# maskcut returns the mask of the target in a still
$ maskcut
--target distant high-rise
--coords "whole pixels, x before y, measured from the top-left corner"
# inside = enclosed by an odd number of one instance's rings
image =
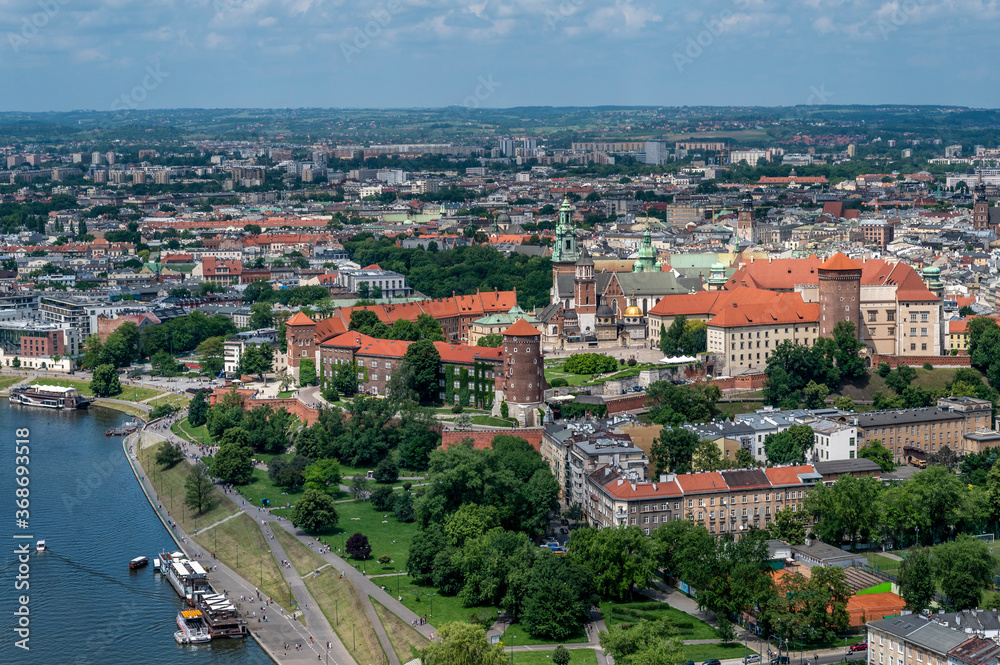
[[[660,141],[647,141],[645,149],[645,163],[652,165],[663,165],[667,160],[669,155],[666,142]]]

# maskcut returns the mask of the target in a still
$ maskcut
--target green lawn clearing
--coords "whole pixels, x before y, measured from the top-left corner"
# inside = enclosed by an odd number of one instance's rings
[[[172,425],[171,429],[176,435],[189,441],[208,444],[212,443],[212,439],[207,430],[206,426],[195,427],[185,418]]]
[[[306,575],[325,565],[325,561],[318,555],[281,527],[274,527],[272,531],[286,553],[290,561],[300,575]]]
[[[414,522],[402,523],[395,519],[391,512],[375,511],[370,502],[350,501],[336,504],[336,509],[340,518],[336,528],[321,535],[320,540],[327,543],[336,551],[340,549],[347,538],[359,532],[367,536],[372,549],[371,557],[364,562],[356,560],[352,557],[345,557],[350,563],[358,565],[370,575],[377,575],[404,571],[411,543],[417,532],[417,527]],[[387,566],[383,566],[377,562],[378,558],[387,553],[394,561]],[[390,582],[395,583],[395,579],[387,576],[377,583],[389,586]]]
[[[23,379],[23,376],[0,376],[0,390],[6,390]]]
[[[606,601],[601,602],[600,609],[606,625],[635,623],[643,618],[652,621],[666,619],[682,639],[713,639],[718,637],[717,631],[713,627],[701,620],[672,607],[666,603],[646,599],[621,603]]]
[[[400,662],[405,663],[412,659],[420,657],[420,651],[430,644],[429,640],[411,626],[390,611],[377,601],[371,598],[372,604],[386,632]]]
[[[351,580],[339,578],[332,568],[322,570],[319,576],[305,576],[304,582],[338,636],[356,662],[376,665],[386,662],[385,655],[362,603]]]
[[[392,588],[384,581],[389,591],[395,593],[397,580],[399,584],[398,596],[402,596],[402,603],[419,616],[427,616],[428,622],[438,627],[446,623],[457,622],[470,622],[470,618],[475,614],[475,623],[491,622],[496,619],[498,608],[491,606],[465,607],[458,596],[445,596],[438,594],[435,588],[415,585],[409,576],[401,576],[397,578],[382,578],[392,581]]]
[[[287,610],[290,606],[290,591],[282,573],[259,526],[252,517],[246,514],[241,514],[236,517],[214,527],[194,537],[199,544],[213,553],[243,578],[260,589],[263,595],[271,597],[273,601]]]
[[[168,393],[147,402],[148,404],[154,408],[165,404],[169,404],[179,410],[187,407],[190,402],[190,397],[183,395],[172,393]]]
[[[184,505],[185,483],[193,467],[184,460],[165,470],[155,463],[155,455],[160,446],[167,445],[164,441],[153,446],[137,450],[137,457],[158,495],[161,503],[175,521],[188,533],[193,533],[196,528],[207,526],[237,512],[236,508],[227,497],[215,489],[213,495],[216,499],[214,507],[202,515],[196,516]]]
[[[472,424],[484,426],[506,428],[510,428],[514,426],[511,421],[493,417],[491,416],[472,416],[471,420]]]
[[[510,646],[512,639],[515,646],[553,644],[553,640],[546,638],[536,638],[531,636],[528,632],[525,626],[519,623],[514,623],[507,626],[501,639],[505,646]],[[589,641],[583,624],[579,624],[577,628],[576,632],[566,639],[560,642],[564,644],[584,643]]]
[[[513,665],[551,665],[552,659],[553,651],[547,650],[545,651],[524,651],[520,652],[516,651],[513,654]],[[569,652],[571,656],[570,665],[597,665],[597,659],[595,649],[582,648],[584,649],[570,649]]]
[[[116,399],[139,402],[165,395],[163,391],[142,387],[126,385],[122,383],[123,393],[112,397]]]
[[[50,385],[74,388],[78,390],[82,395],[93,396],[94,394],[90,387],[90,382],[77,380],[68,379],[50,378],[46,377],[32,380],[29,385]],[[119,395],[114,397],[118,399],[128,399]]]
[[[756,654],[757,652],[748,648],[745,650],[743,643],[725,643],[684,645],[684,651],[687,659],[697,662],[701,662],[710,659],[718,659],[720,660],[738,658],[743,658],[745,654]]]

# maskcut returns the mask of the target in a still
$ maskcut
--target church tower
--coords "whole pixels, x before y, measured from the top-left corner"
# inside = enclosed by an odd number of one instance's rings
[[[985,186],[982,182],[980,174],[979,180],[974,189],[974,204],[973,215],[974,229],[977,231],[984,231],[989,229],[989,203],[986,196],[986,190]]]
[[[743,196],[741,208],[738,214],[737,227],[737,234],[744,245],[753,245],[758,243],[758,233],[753,204],[753,197],[749,191]]]
[[[593,334],[596,329],[597,296],[596,291],[596,282],[594,274],[595,264],[584,248],[581,256],[575,265],[574,290],[574,308],[579,318],[580,331],[585,335]]]
[[[644,233],[638,253],[638,256],[633,266],[633,273],[652,272],[657,272],[657,253],[652,244],[651,230],[647,227]]]
[[[561,204],[559,211],[559,220],[556,227],[555,236],[551,259],[553,268],[553,282],[551,302],[568,302],[572,295],[572,284],[567,283],[568,277],[564,279],[560,289],[560,275],[574,275],[576,263],[580,257],[577,245],[576,235],[572,220],[572,207],[567,196]]]

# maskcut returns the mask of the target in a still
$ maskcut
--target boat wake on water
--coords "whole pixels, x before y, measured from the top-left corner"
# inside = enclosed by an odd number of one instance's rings
[[[144,591],[126,583],[106,573],[81,564],[63,555],[55,553],[50,550],[49,553],[51,557],[59,560],[67,564],[76,569],[94,576],[111,583],[127,589],[132,593],[141,596],[149,598],[159,598],[159,594],[154,591]]]

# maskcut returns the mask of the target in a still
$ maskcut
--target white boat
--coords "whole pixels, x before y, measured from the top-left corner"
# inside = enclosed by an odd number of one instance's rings
[[[160,572],[161,570],[161,566],[160,559],[158,558],[154,558],[153,563],[154,567],[154,571]]]
[[[45,540],[39,540],[36,544],[36,551],[39,552],[46,551],[46,548],[47,549]]]
[[[179,633],[187,641],[181,641],[175,632],[175,639],[182,644],[189,644],[205,643],[211,641],[212,637],[208,631],[202,612],[196,609],[194,610],[182,610],[178,612],[176,623],[180,629]]]

